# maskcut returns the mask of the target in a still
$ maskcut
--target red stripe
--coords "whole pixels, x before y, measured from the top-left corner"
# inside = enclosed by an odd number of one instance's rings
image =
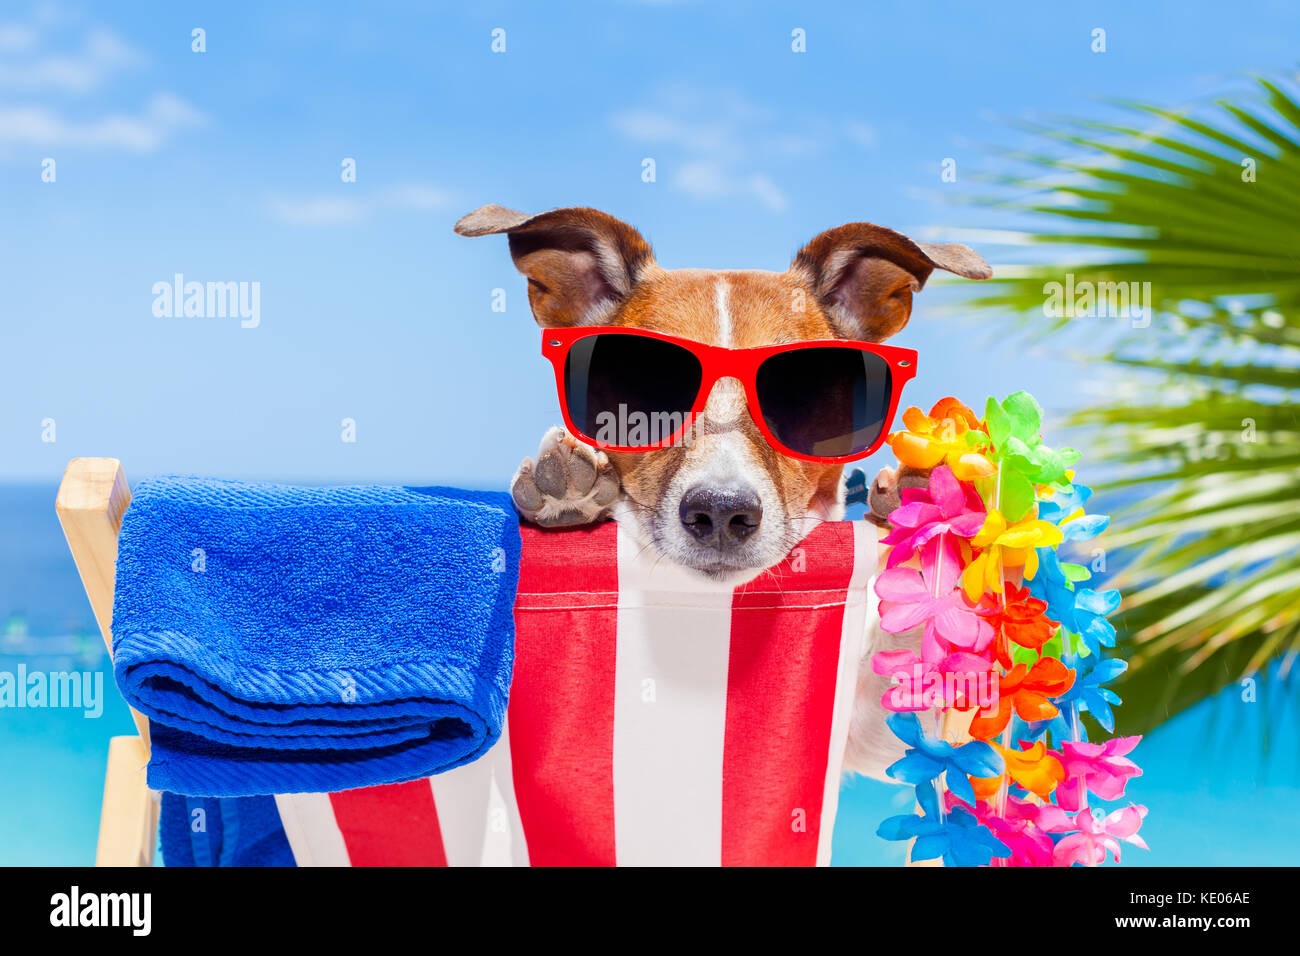
[[[590,529],[551,532],[525,527],[516,612],[516,656],[508,712],[515,795],[532,865],[613,865],[615,861],[613,791],[613,725],[618,583],[616,526],[609,521]],[[559,590],[567,600],[553,600]]]
[[[331,793],[330,801],[353,866],[447,866],[431,787],[427,779],[409,782]]]
[[[851,524],[821,525],[773,572],[736,591],[733,601],[723,768],[722,823],[722,865],[816,865],[846,592],[853,572],[854,551]]]

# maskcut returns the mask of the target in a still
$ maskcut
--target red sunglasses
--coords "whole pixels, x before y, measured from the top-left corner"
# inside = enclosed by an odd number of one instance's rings
[[[777,451],[797,459],[826,463],[850,462],[870,455],[882,445],[898,405],[903,385],[916,374],[917,352],[909,349],[843,340],[808,341],[741,349],[710,345],[657,332],[631,328],[595,327],[543,330],[542,351],[554,366],[563,419],[570,432],[589,445],[612,452],[642,452],[675,444],[702,413],[715,382],[729,376],[743,383],[751,416],[766,439]]]

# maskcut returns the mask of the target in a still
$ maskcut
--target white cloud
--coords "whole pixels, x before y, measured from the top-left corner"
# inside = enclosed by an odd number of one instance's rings
[[[843,128],[846,137],[860,146],[867,149],[874,148],[877,144],[877,137],[874,128],[859,120],[852,119],[844,121]]]
[[[427,210],[440,209],[449,205],[453,197],[446,191],[427,184],[404,184],[392,188],[380,194],[380,205],[417,210]]]
[[[207,123],[207,116],[172,92],[156,92],[136,110],[121,107],[108,111],[78,108],[77,99],[98,92],[124,70],[144,65],[145,57],[110,29],[81,23],[79,16],[51,3],[38,4],[26,22],[0,22],[0,88],[4,101],[0,106],[0,157],[5,157],[15,148],[49,149],[63,147],[150,152],[159,148],[181,130]]]
[[[271,197],[266,205],[273,218],[290,225],[308,226],[334,225],[358,221],[364,217],[368,209],[367,204],[359,200],[350,198],[322,196],[304,199],[290,199],[283,197]]]
[[[319,227],[355,223],[381,212],[391,210],[426,211],[445,208],[453,199],[449,193],[432,185],[420,183],[407,183],[364,196],[323,195],[301,198],[273,196],[266,201],[267,212],[277,221],[294,226]],[[340,189],[351,190],[353,186],[341,184]]]
[[[627,138],[650,143],[666,143],[679,146],[692,151],[711,152],[734,148],[731,131],[721,124],[709,123],[688,123],[662,112],[646,109],[618,112],[609,119],[613,128]]]
[[[875,131],[857,119],[838,123],[805,112],[794,116],[781,114],[753,102],[734,90],[705,90],[677,84],[660,90],[650,105],[617,111],[608,118],[610,127],[625,139],[664,153],[655,157],[660,172],[668,175],[672,187],[698,199],[748,198],[778,212],[790,207],[788,199],[771,170],[824,151],[846,140],[866,149],[875,145]]]
[[[674,184],[686,192],[698,198],[715,198],[731,194],[734,190],[734,182],[727,174],[722,165],[716,162],[704,160],[684,162],[678,167],[673,179]]]
[[[789,203],[786,197],[769,178],[760,173],[755,173],[746,180],[746,187],[767,206],[775,211],[782,211],[788,207]]]
[[[10,23],[8,24],[0,24],[0,51],[11,53],[32,48],[36,42],[36,31],[27,25]]]
[[[698,199],[715,199],[739,195],[756,198],[769,209],[779,212],[789,207],[789,200],[768,176],[760,173],[745,175],[739,174],[720,163],[706,160],[684,162],[675,172],[672,180],[673,186]]]
[[[161,93],[154,96],[139,114],[113,113],[89,120],[68,119],[60,111],[44,106],[0,107],[0,147],[15,146],[58,147],[67,146],[97,149],[118,149],[136,152],[150,152],[159,147],[179,129],[200,125],[207,121],[205,116],[171,93]]]
[[[99,28],[89,32],[76,52],[48,52],[40,49],[40,34],[35,28],[20,24],[2,24],[0,28],[0,49],[21,54],[0,64],[0,87],[23,90],[54,90],[72,93],[85,93],[98,88],[116,73],[126,68],[140,64],[143,58],[123,40],[110,30]]]

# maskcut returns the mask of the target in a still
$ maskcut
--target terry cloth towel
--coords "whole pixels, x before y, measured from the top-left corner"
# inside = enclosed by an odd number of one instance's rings
[[[155,789],[205,797],[345,789],[422,778],[477,759],[499,738],[505,711],[513,656],[513,619],[519,552],[518,519],[506,495],[441,488],[371,487],[318,488],[165,477],[138,484],[120,533],[112,630],[116,681],[127,701],[150,718],[153,744],[147,783]]]
[[[187,797],[172,793],[164,793],[161,800],[160,839],[164,865],[171,867],[266,866],[296,866],[295,861],[281,825],[275,800],[272,796],[225,798]]]
[[[523,558],[516,606],[516,657],[506,731],[484,759],[429,779],[339,793],[277,795],[281,821],[298,865],[804,865],[827,865],[859,662],[868,650],[876,603],[870,589],[877,562],[877,529],[866,522],[823,523],[774,570],[734,590],[653,558],[611,521],[589,530],[550,532],[523,528]]]

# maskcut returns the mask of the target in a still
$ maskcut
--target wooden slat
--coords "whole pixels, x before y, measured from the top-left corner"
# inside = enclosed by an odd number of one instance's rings
[[[95,866],[152,866],[153,862],[160,807],[158,794],[148,788],[146,781],[146,767],[149,757],[141,739],[136,736],[111,737]]]
[[[111,620],[115,585],[115,569],[122,519],[132,496],[120,461],[110,458],[74,458],[68,464],[57,495],[56,511],[106,646],[112,652]],[[133,709],[132,714],[147,756],[149,747],[148,719]]]
[[[132,496],[120,461],[109,458],[76,458],[69,462],[56,498],[56,511],[110,657],[112,653],[112,619],[118,539],[124,514]],[[134,709],[130,710],[140,735],[111,737],[96,856],[96,866],[152,866],[159,818],[159,795],[147,787],[146,772],[150,752],[148,719]]]

